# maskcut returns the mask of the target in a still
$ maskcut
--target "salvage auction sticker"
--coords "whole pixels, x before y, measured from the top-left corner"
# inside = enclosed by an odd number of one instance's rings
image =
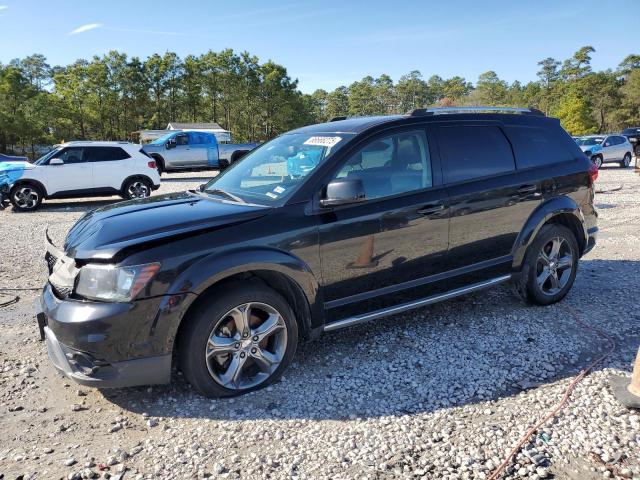
[[[318,136],[314,136],[307,139],[304,143],[304,145],[309,145],[326,147],[330,148],[337,144],[337,143],[341,141],[342,137],[332,137]]]

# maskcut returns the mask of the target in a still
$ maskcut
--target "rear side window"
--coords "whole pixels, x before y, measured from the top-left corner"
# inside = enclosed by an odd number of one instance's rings
[[[504,128],[512,143],[516,158],[517,168],[522,169],[573,160],[578,158],[581,154],[574,140],[558,126],[551,127],[527,126],[521,125],[515,126],[511,125]]]
[[[499,174],[516,170],[512,151],[509,143],[500,128],[496,126],[461,126],[442,126],[437,128],[437,134],[442,158],[444,182],[451,183]]]
[[[131,157],[122,148],[118,147],[87,147],[85,151],[86,159],[87,161],[92,162],[111,161],[122,160]]]

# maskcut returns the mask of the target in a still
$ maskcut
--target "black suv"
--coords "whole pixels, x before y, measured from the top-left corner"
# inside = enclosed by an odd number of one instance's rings
[[[621,134],[627,138],[633,147],[634,154],[636,157],[640,157],[640,127],[632,127],[622,130]]]
[[[517,294],[531,303],[546,305],[562,300],[574,282],[578,259],[594,246],[597,232],[593,185],[598,171],[556,120],[531,109],[469,109],[462,111],[446,109],[416,110],[406,115],[343,119],[297,129],[264,144],[200,189],[110,205],[88,213],[71,229],[61,249],[49,242],[46,258],[51,274],[41,296],[38,323],[55,367],[81,384],[99,387],[116,387],[169,382],[172,365],[177,364],[195,389],[208,396],[229,396],[253,390],[276,381],[291,362],[299,340],[419,307],[509,281]]]

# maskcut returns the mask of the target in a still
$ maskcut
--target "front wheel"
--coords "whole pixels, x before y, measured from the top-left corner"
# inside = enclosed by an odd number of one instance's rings
[[[43,191],[36,185],[28,183],[23,183],[12,188],[9,195],[10,201],[16,210],[21,211],[33,211],[39,207],[43,199]]]
[[[122,196],[126,199],[139,199],[149,197],[151,193],[152,188],[151,183],[149,180],[142,178],[136,178],[128,180],[124,185],[122,192]]]
[[[575,280],[579,255],[579,249],[577,241],[573,233],[567,227],[557,224],[548,224],[543,226],[528,250],[523,265],[522,271],[515,285],[517,293],[527,302],[542,305],[548,305],[560,301],[570,290]]]
[[[622,163],[621,161],[620,166],[623,168],[628,168],[631,162],[631,154],[627,152],[624,157]]]
[[[594,163],[598,169],[600,169],[603,163],[603,159],[602,156],[598,155],[596,155],[592,157],[593,164]]]
[[[278,380],[291,362],[296,350],[298,338],[298,329],[294,314],[287,302],[278,293],[258,281],[233,285],[225,289],[222,295],[213,293],[186,321],[185,329],[181,333],[178,346],[180,366],[185,376],[192,386],[207,397],[222,397],[235,396],[264,387]]]

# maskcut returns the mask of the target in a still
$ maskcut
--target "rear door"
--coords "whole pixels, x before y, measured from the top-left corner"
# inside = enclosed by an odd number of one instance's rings
[[[449,261],[452,269],[463,268],[477,273],[475,280],[482,280],[509,273],[512,247],[527,218],[541,202],[544,174],[527,170],[517,172],[513,149],[500,124],[485,122],[461,123],[455,122],[435,126],[443,172],[443,181],[447,188],[450,199],[450,210]]]
[[[188,132],[189,141],[188,150],[187,148],[190,164],[192,166],[204,167],[207,166],[208,141],[207,134],[198,132]]]
[[[120,190],[123,182],[130,172],[129,163],[130,156],[125,150],[120,147],[114,146],[96,146],[94,147],[86,147],[86,158],[93,170],[93,176],[94,190],[99,194],[102,190],[105,193],[114,193],[113,190]]]
[[[615,144],[615,140],[613,136],[609,136],[604,139],[602,144],[602,148],[603,158],[605,162],[610,162],[618,160],[617,155],[617,148]]]
[[[43,176],[48,195],[60,194],[60,195],[80,193],[83,191],[90,192],[93,187],[93,182],[91,166],[86,161],[84,147],[66,147],[53,157],[61,160],[65,163],[61,165],[47,165],[43,167],[45,171]]]
[[[414,127],[381,134],[367,141],[339,165],[331,178],[358,178],[362,180],[367,201],[319,213],[318,217],[322,266],[323,293],[329,320],[336,320],[402,303],[429,295],[432,288],[439,285],[435,280],[436,275],[446,270],[446,256],[448,244],[448,197],[442,186],[439,165],[433,159],[424,129]]]

